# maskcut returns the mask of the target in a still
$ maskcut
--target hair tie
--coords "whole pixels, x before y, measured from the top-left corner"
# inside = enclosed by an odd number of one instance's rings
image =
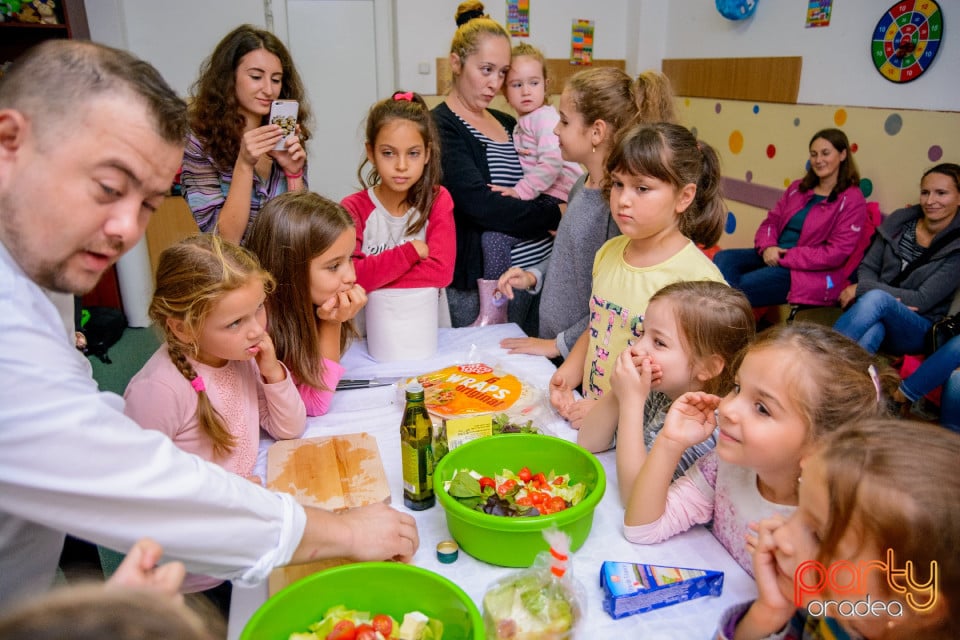
[[[879,377],[878,372],[875,366],[872,363],[868,368],[868,373],[875,388],[877,401],[879,404],[881,401],[881,386]]]
[[[190,381],[190,383],[194,390],[198,393],[205,392],[205,384],[203,379],[199,374],[195,378]]]
[[[396,92],[393,96],[393,100],[398,101],[404,101],[413,102],[414,98],[414,92]]]
[[[456,25],[459,27],[465,24],[471,20],[475,18],[483,17],[484,14],[482,9],[476,9],[467,11],[457,16],[456,21]]]

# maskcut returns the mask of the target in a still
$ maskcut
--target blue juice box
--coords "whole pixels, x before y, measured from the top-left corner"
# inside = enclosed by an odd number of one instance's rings
[[[603,609],[615,619],[664,607],[704,596],[719,596],[722,591],[724,574],[718,571],[650,565],[627,562],[604,561],[600,571],[600,585],[604,593]]]

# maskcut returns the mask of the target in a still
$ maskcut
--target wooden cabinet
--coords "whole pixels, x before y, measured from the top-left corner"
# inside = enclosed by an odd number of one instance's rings
[[[90,36],[86,13],[83,0],[58,0],[55,11],[59,24],[26,23],[16,22],[0,22],[0,65],[15,58],[32,46],[49,39],[81,39],[88,40]]]

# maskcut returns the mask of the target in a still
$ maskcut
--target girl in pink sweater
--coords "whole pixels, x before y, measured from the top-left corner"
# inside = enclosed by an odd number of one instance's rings
[[[267,301],[278,356],[291,371],[309,416],[323,415],[328,410],[334,390],[344,371],[339,362],[349,338],[356,334],[352,320],[367,302],[365,289],[358,284],[352,258],[355,246],[356,232],[351,216],[338,204],[313,192],[298,191],[282,194],[267,203],[254,223],[248,247],[277,280],[277,287]]]
[[[156,289],[149,308],[150,318],[165,334],[166,341],[129,383],[125,392],[125,413],[144,428],[165,432],[181,449],[216,463],[232,473],[252,478],[258,452],[261,426],[277,440],[300,437],[307,423],[304,405],[285,366],[279,361],[270,335],[266,330],[265,298],[275,282],[249,252],[213,234],[202,234],[185,240],[165,250],[160,257],[156,277]],[[203,576],[188,576],[183,591],[196,591],[213,587],[221,581]]]

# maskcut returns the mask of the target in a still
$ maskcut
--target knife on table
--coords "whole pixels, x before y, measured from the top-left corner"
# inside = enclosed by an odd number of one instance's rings
[[[380,377],[369,379],[341,379],[336,386],[337,391],[344,390],[372,388],[376,387],[392,385],[399,381],[408,377]]]

